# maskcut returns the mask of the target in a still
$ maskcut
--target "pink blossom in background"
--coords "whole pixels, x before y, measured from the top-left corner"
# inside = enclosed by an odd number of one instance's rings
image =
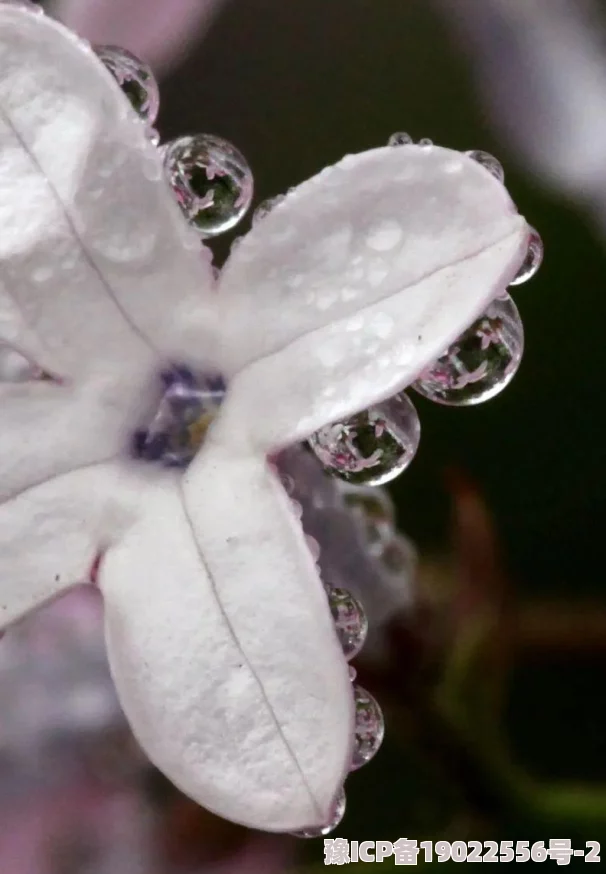
[[[118,45],[128,49],[149,63],[158,75],[178,63],[203,34],[221,5],[222,0],[55,0],[49,8],[52,14],[80,35],[94,43]]]
[[[576,200],[593,212],[602,227],[606,229],[606,26],[597,0],[456,0],[435,0],[435,5],[453,29],[456,49],[469,56],[474,73],[474,83],[497,135],[515,151],[530,171],[549,186]]]

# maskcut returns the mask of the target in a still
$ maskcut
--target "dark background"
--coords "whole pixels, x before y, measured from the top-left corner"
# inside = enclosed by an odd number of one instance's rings
[[[533,282],[514,291],[526,330],[526,352],[520,372],[508,390],[490,403],[471,409],[445,409],[415,397],[424,430],[417,460],[395,486],[400,524],[426,552],[443,548],[447,534],[448,500],[442,481],[443,470],[454,463],[474,476],[497,520],[507,568],[520,598],[542,597],[559,599],[564,606],[600,597],[603,589],[606,452],[602,420],[606,310],[603,246],[584,215],[540,187],[503,142],[497,140],[476,90],[464,45],[457,44],[430,3],[396,0],[245,0],[227,4],[201,45],[164,84],[160,129],[165,137],[195,131],[217,133],[233,141],[247,156],[255,172],[257,201],[283,191],[344,155],[382,144],[396,129],[458,149],[482,148],[496,155],[505,167],[508,187],[520,210],[542,234],[546,251],[544,265]],[[510,702],[510,728],[518,758],[539,774],[597,779],[606,777],[603,688],[605,658],[596,653],[581,657],[562,656],[522,663],[515,675]],[[379,820],[386,825],[390,817],[386,794],[394,792],[392,764],[383,753],[384,775],[379,761],[359,778],[374,804],[364,805],[352,796],[350,810],[374,837]],[[398,791],[407,792],[405,772]]]

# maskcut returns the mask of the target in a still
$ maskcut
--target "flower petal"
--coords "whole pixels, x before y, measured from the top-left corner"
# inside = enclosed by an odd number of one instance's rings
[[[360,514],[355,514],[345,500],[347,493],[369,494],[376,502],[390,500],[382,495],[382,489],[346,485],[327,475],[315,455],[299,446],[293,446],[280,456],[280,468],[292,476],[294,481],[293,497],[302,504],[304,531],[316,539],[320,548],[319,565],[324,583],[351,591],[360,601],[369,620],[371,639],[379,640],[381,626],[394,615],[409,608],[413,597],[412,580],[405,575],[397,576],[388,572],[382,559],[384,545],[392,538],[396,538],[396,530],[388,523],[386,532],[381,532],[385,542],[369,542],[369,522]]]
[[[180,60],[194,41],[200,39],[222,0],[128,0],[128,4],[122,0],[56,0],[52,8],[59,19],[83,36],[97,43],[121,45],[143,58],[157,70],[166,70]]]
[[[273,831],[288,831],[325,822],[348,769],[353,732],[353,703],[347,668],[332,623],[324,591],[285,492],[262,458],[231,454],[213,441],[212,431],[204,448],[181,481],[168,476],[146,497],[144,512],[123,541],[105,555],[99,579],[105,597],[110,664],[124,709],[139,740],[150,757],[185,793],[218,814],[250,826]]]
[[[436,0],[436,4],[455,31],[458,49],[468,53],[475,68],[477,88],[485,99],[486,110],[500,136],[513,145],[533,173],[563,192],[595,205],[602,218],[606,213],[603,196],[606,160],[606,68],[600,4],[590,0],[580,3],[569,0],[553,0],[549,3],[503,0],[460,0],[456,5],[446,0]]]
[[[135,507],[140,485],[137,477],[112,462],[86,466],[19,492],[0,505],[0,627],[8,625],[73,585],[90,581],[92,568],[99,553],[110,544],[131,521],[129,502]]]
[[[276,447],[303,438],[321,426],[385,398],[409,383],[463,331],[515,274],[524,256],[529,231],[501,184],[469,157],[445,149],[410,145],[380,149],[347,158],[296,189],[243,239],[223,271],[220,292],[225,314],[224,370],[235,375],[231,386],[233,423],[247,419],[247,432],[261,447]]]
[[[0,4],[0,257],[3,266],[0,290],[0,339],[14,340],[17,333],[24,353],[42,358],[40,365],[60,373],[125,366],[144,349],[156,357],[186,356],[179,329],[192,320],[196,321],[195,360],[209,353],[213,322],[212,271],[195,234],[188,229],[164,178],[160,155],[114,80],[88,46],[50,18],[10,5]]]

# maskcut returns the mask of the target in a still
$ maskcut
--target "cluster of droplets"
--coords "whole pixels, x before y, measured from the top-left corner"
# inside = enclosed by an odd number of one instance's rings
[[[202,239],[209,239],[230,230],[243,218],[251,203],[253,195],[253,174],[245,158],[230,142],[218,136],[200,134],[180,137],[161,146],[162,155],[166,176],[181,209],[188,222],[199,234]],[[95,52],[122,89],[136,113],[146,126],[149,139],[155,145],[159,145],[160,137],[154,125],[159,109],[159,88],[150,67],[125,49],[112,46],[96,46]]]
[[[521,363],[524,344],[524,329],[518,310],[510,295],[504,290],[492,301],[487,310],[428,367],[422,372],[412,386],[420,394],[437,403],[453,406],[465,406],[479,404],[496,396],[511,382]],[[416,414],[406,395],[400,394],[378,406],[358,414],[347,420],[329,425],[312,435],[308,443],[327,470],[345,481],[373,485],[388,482],[406,469],[416,451],[420,431]],[[509,285],[516,286],[528,281],[536,274],[543,260],[543,243],[535,228],[529,227],[526,254],[522,263]],[[505,176],[503,168],[497,159],[485,151],[472,150],[465,153],[468,158],[476,162],[503,185]],[[412,136],[398,131],[389,138],[388,146],[398,148],[414,145]],[[415,145],[432,149],[432,141],[424,137]],[[408,406],[408,414],[402,419],[403,405]]]
[[[356,670],[350,665],[350,677],[355,705],[355,724],[350,771],[355,771],[371,760],[381,746],[384,734],[384,720],[380,707],[370,693],[355,683]],[[351,661],[360,653],[368,634],[368,621],[362,605],[354,595],[344,588],[325,584],[328,603],[334,623],[336,634],[346,660]],[[294,836],[304,838],[314,838],[327,835],[337,827],[344,816],[346,805],[345,792],[343,788],[336,798],[328,821],[321,826],[297,831]],[[292,497],[295,486],[294,478],[284,473],[281,477],[282,484],[290,497],[293,510],[297,519],[302,520],[303,506]],[[308,543],[315,561],[320,559],[319,543],[313,538],[308,537]],[[358,490],[352,486],[350,495]]]

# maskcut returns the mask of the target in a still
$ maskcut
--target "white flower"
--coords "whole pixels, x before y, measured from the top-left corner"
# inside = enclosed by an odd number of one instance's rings
[[[484,169],[463,155],[436,147],[382,148],[348,158],[297,188],[244,238],[223,271],[218,287],[194,233],[187,227],[163,175],[160,159],[111,76],[91,51],[58,23],[14,6],[0,6],[0,339],[54,379],[0,384],[0,626],[6,626],[75,583],[87,581],[100,554],[98,581],[104,596],[109,659],[119,696],[136,736],[154,763],[191,797],[225,817],[256,827],[284,832],[324,823],[350,764],[353,714],[351,686],[314,561],[279,479],[266,464],[267,454],[398,391],[416,378],[513,278],[525,254],[528,230],[502,186]],[[228,380],[227,397],[195,460],[184,473],[129,459],[128,447],[134,430],[154,412],[156,375],[170,361],[199,370],[218,369]]]

